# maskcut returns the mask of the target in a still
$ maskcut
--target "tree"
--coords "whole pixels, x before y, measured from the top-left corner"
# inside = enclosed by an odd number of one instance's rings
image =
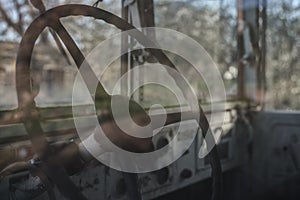
[[[9,39],[16,39],[20,38],[23,34],[26,28],[30,22],[37,14],[27,0],[13,0],[9,1],[1,0],[0,3],[0,30],[2,38]]]

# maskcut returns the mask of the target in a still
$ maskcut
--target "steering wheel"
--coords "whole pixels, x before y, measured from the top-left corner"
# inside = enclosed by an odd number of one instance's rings
[[[18,101],[18,108],[22,115],[22,121],[29,136],[32,143],[33,147],[39,158],[43,161],[45,170],[63,196],[70,199],[87,199],[77,188],[75,184],[71,181],[64,168],[59,162],[53,162],[53,151],[50,146],[41,125],[39,112],[36,106],[30,71],[30,64],[34,45],[38,37],[45,28],[49,27],[56,32],[66,47],[75,62],[78,70],[85,59],[85,58],[75,42],[61,23],[60,18],[71,16],[81,16],[92,17],[96,19],[100,19],[115,26],[123,31],[134,29],[136,28],[121,18],[111,13],[101,9],[90,6],[77,4],[70,4],[56,7],[46,11],[32,22],[26,31],[21,41],[18,52],[16,64],[16,86]],[[208,155],[210,159],[210,163],[212,168],[212,199],[217,200],[221,199],[221,179],[222,175],[221,166],[216,147],[215,145]],[[168,58],[160,49],[149,49],[150,52],[160,63],[176,69],[172,62]],[[209,123],[200,106],[200,113],[201,117],[199,123],[204,138],[209,132]],[[151,44],[151,46],[155,45],[152,41],[148,39],[143,33],[137,30],[131,36],[143,45]],[[83,76],[84,81],[93,78],[97,78],[89,66],[86,78]],[[170,118],[169,124],[179,121],[173,116],[166,116]],[[102,92],[106,92],[100,82],[98,87]],[[141,198],[137,196],[135,199]]]

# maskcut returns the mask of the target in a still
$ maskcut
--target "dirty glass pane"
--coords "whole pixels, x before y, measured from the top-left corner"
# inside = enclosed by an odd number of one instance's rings
[[[234,97],[236,93],[236,79],[237,75],[236,52],[236,5],[235,1],[227,0],[222,1],[155,1],[155,18],[156,26],[174,29],[190,36],[202,45],[218,66],[223,79],[228,97]],[[65,57],[61,55],[53,39],[48,30],[45,30],[36,45],[32,62],[34,86],[38,86],[39,95],[35,98],[39,106],[67,105],[71,103],[71,97],[74,78],[76,74],[76,68],[74,62],[68,63]],[[19,0],[23,8],[18,12],[12,3],[7,3],[3,5],[14,22],[17,22],[19,13],[23,15],[23,24],[18,28],[9,26],[5,20],[1,18],[0,25],[1,34],[0,39],[1,56],[0,73],[0,91],[1,95],[0,104],[0,109],[11,109],[17,106],[14,75],[16,54],[21,35],[32,20],[38,15],[38,11],[33,9],[26,1]],[[61,20],[84,53],[86,55],[98,44],[106,38],[120,31],[102,22],[87,18],[72,17]],[[117,62],[107,70],[104,77],[106,86],[109,92],[112,87],[112,83],[117,81],[120,75],[118,71],[119,65],[119,61]],[[209,101],[209,98],[206,87],[202,80],[197,77],[192,77],[199,98],[203,101]],[[120,10],[121,6],[120,2],[114,1],[104,1],[101,5],[101,7],[120,16]],[[62,1],[47,1],[45,5],[49,8],[68,2]],[[149,91],[145,90],[145,100],[154,98],[152,90],[150,87]],[[80,103],[87,103],[83,98]],[[193,74],[191,69],[188,73]],[[75,1],[76,4],[81,1]],[[92,4],[93,0],[88,3]],[[186,62],[182,59],[182,63]]]
[[[300,78],[299,80],[300,72],[300,55],[299,57],[300,49],[300,2],[298,1],[279,0],[279,1],[272,0],[268,2],[268,15],[267,19],[268,23],[267,30],[267,72],[267,93],[266,104],[268,109],[299,110],[300,108]]]
[[[31,64],[33,87],[38,94],[35,99],[38,106],[43,107],[54,106],[71,105],[72,99],[73,82],[77,72],[77,67],[67,51],[67,58],[63,56],[56,43],[49,31],[49,29],[45,29],[36,42],[32,58]],[[13,3],[5,1],[1,4],[9,19],[0,18],[0,49],[1,53],[0,58],[0,110],[13,109],[17,107],[17,99],[15,83],[15,66],[18,47],[21,37],[31,21],[39,15],[38,11],[33,8],[26,0],[19,0],[21,8],[17,9]],[[63,24],[69,32],[85,56],[98,44],[113,34],[119,32],[119,30],[101,21],[97,21],[91,18],[77,17],[69,17],[61,19]],[[121,10],[121,3],[113,1],[108,1],[101,4],[102,8],[110,11],[120,16]],[[44,3],[48,9],[66,3],[82,3],[82,1],[48,1]],[[116,71],[115,67],[111,67],[112,69],[108,70],[106,77],[111,77],[114,75],[120,76],[120,72]],[[77,98],[75,104],[81,104],[90,103],[86,98]],[[92,5],[95,2],[93,1],[83,3]],[[22,16],[22,20],[18,22],[20,16]]]

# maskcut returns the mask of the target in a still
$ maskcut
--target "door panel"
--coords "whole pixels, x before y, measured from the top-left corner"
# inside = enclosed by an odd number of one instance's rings
[[[269,193],[269,195],[279,198],[282,196],[286,199],[299,199],[299,196],[295,195],[295,193],[299,187],[300,177],[299,179],[300,147],[300,112],[286,112],[277,111],[273,112],[266,112],[252,113],[252,123],[254,128],[253,155],[251,162],[252,166],[252,179],[253,189],[257,194]]]

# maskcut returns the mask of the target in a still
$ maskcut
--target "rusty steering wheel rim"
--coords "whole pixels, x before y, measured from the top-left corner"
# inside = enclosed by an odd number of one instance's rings
[[[40,158],[47,160],[51,153],[48,142],[41,125],[40,118],[33,95],[30,71],[30,65],[33,49],[37,38],[46,27],[50,27],[57,33],[69,52],[75,62],[78,70],[85,59],[85,58],[80,50],[72,38],[64,27],[60,22],[60,18],[71,16],[79,16],[92,17],[96,19],[100,19],[115,26],[121,30],[124,31],[136,28],[121,18],[109,12],[92,6],[76,4],[68,4],[52,8],[41,15],[32,22],[26,31],[21,41],[18,52],[16,64],[16,86],[18,102],[18,108],[22,115],[22,121],[33,145],[33,147]],[[218,157],[216,146],[215,145],[209,154],[212,171],[212,176],[213,182],[212,186],[213,190],[212,199],[217,200],[221,199],[221,190],[222,186],[221,179],[222,174],[220,161]],[[160,49],[151,49],[150,51],[157,59],[160,63],[176,69],[172,62],[168,58]],[[199,123],[203,134],[205,136],[209,129],[209,123],[200,106],[200,113],[203,116]],[[147,42],[153,46],[153,42],[146,38],[143,33],[139,31],[135,31],[136,34],[131,35],[143,45],[147,46]],[[71,184],[71,188],[76,187],[69,178],[65,183]],[[57,185],[60,192],[65,193],[62,190],[61,186]],[[79,197],[75,199],[87,199],[82,195]],[[56,167],[62,168],[62,166],[57,165]]]

